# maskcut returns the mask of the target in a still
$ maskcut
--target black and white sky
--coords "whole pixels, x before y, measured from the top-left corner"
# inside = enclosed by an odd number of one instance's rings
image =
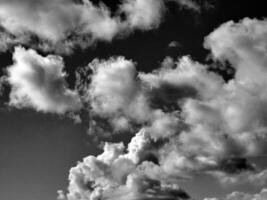
[[[265,1],[227,0],[40,0],[0,0],[0,200],[267,200],[267,14]]]

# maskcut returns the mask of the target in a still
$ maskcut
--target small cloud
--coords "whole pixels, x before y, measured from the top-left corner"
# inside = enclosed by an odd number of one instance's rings
[[[57,194],[57,200],[66,200],[66,197],[63,190],[58,190],[57,192],[58,196]]]
[[[196,12],[200,12],[201,11],[201,7],[200,4],[199,4],[196,2],[192,0],[169,0],[167,1],[172,1],[177,3],[181,8],[186,9],[192,10]]]
[[[171,41],[168,45],[169,48],[178,48],[182,47],[182,44],[177,41]]]

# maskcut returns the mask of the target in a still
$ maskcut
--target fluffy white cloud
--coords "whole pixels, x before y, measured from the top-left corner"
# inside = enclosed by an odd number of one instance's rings
[[[14,64],[7,68],[7,80],[11,87],[10,100],[9,104],[18,108],[27,107],[35,108],[36,110],[44,112],[49,112],[62,114],[68,111],[74,111],[81,108],[81,104],[80,99],[77,93],[67,88],[67,84],[65,80],[66,73],[63,71],[64,65],[61,57],[50,55],[46,57],[43,57],[33,50],[27,50],[17,46],[13,55]]]
[[[132,140],[128,147],[128,152],[124,153],[125,148],[122,143],[112,144],[105,143],[104,152],[97,157],[91,156],[87,157],[75,167],[71,169],[69,177],[70,183],[66,197],[67,199],[72,200],[80,199],[81,200],[101,199],[101,198],[118,200],[128,199],[132,200],[139,199],[187,199],[190,197],[175,184],[166,182],[164,178],[164,174],[158,166],[151,162],[143,161],[145,162],[140,162],[141,156],[145,156],[140,153],[146,144],[143,140],[144,138],[143,132],[140,132],[136,138]],[[59,197],[62,197],[62,192]]]
[[[79,3],[72,0],[53,0],[49,1],[41,0],[27,0],[23,1],[17,0],[4,0],[0,2],[0,47],[4,47],[0,51],[4,51],[11,46],[18,44],[24,44],[47,51],[55,51],[58,53],[71,53],[73,49],[78,46],[82,48],[88,47],[97,41],[111,41],[114,37],[127,35],[135,30],[148,30],[158,27],[164,14],[165,7],[165,0],[156,1],[152,0],[125,0],[121,2],[118,9],[115,13],[111,13],[110,9],[102,2],[97,5],[88,0],[83,0]],[[184,1],[178,3],[184,6]],[[120,16],[125,16],[125,19]]]
[[[216,59],[229,61],[233,67],[237,69],[236,73],[235,80],[241,82],[260,84],[265,84],[266,82],[265,75],[266,77],[266,69],[267,57],[266,53],[267,33],[267,20],[261,20],[246,18],[237,23],[230,21],[223,24],[208,36],[205,39],[204,46],[211,50],[213,57]]]
[[[91,63],[89,67],[93,68],[93,74],[88,93],[92,102],[92,106],[94,111],[98,113],[113,113],[118,112],[127,108],[129,104],[133,99],[138,91],[138,82],[136,78],[136,71],[134,63],[123,58],[121,57],[115,59],[111,59],[108,61],[102,61],[96,60]]]
[[[92,113],[108,120],[116,130],[128,129],[133,124],[146,125],[147,131],[152,133],[155,138],[175,134],[179,129],[180,124],[177,112],[166,112],[159,107],[159,102],[152,102],[152,96],[162,99],[166,99],[170,103],[176,104],[178,100],[191,95],[196,96],[194,86],[187,85],[193,91],[188,93],[183,93],[182,88],[188,84],[184,80],[178,81],[175,85],[168,80],[168,76],[173,72],[166,72],[166,78],[159,78],[161,75],[159,71],[152,74],[138,74],[134,63],[121,57],[118,58],[112,58],[107,61],[102,61],[96,60],[89,64],[89,68],[93,69],[93,73],[90,78],[90,84],[85,89],[85,94],[83,99],[90,104]],[[170,88],[179,94],[169,97],[165,90]],[[184,58],[183,64],[177,64],[180,65],[190,65],[190,59]],[[161,69],[162,73],[164,73],[165,69]],[[172,75],[169,79],[174,78]]]
[[[164,146],[159,149],[157,154],[163,168],[167,171],[177,171],[182,175],[189,174],[199,171],[212,174],[218,177],[225,176],[225,181],[228,175],[232,176],[231,182],[240,178],[239,174],[248,172],[253,174],[255,170],[254,166],[246,161],[246,157],[260,155],[266,152],[266,111],[267,94],[265,90],[267,81],[264,77],[266,73],[266,49],[260,48],[266,43],[264,35],[265,31],[265,21],[245,19],[237,24],[228,23],[224,24],[206,37],[205,46],[210,48],[215,59],[228,60],[237,71],[232,81],[226,82],[218,75],[208,71],[207,66],[193,61],[188,57],[183,57],[176,62],[169,58],[164,61],[161,68],[150,73],[138,73],[133,62],[123,58],[111,59],[107,61],[96,61],[92,63],[94,70],[88,90],[88,99],[95,114],[108,119],[117,130],[123,127],[128,128],[131,123],[139,124],[153,138],[157,140],[163,138],[169,140]],[[241,41],[248,43],[254,48],[246,48]]]
[[[144,126],[155,138],[162,137],[167,137],[180,132],[183,128],[183,122],[180,117],[179,111],[186,98],[208,99],[215,95],[222,87],[223,81],[218,75],[207,71],[205,66],[193,61],[188,57],[183,57],[176,64],[171,60],[166,59],[163,63],[161,68],[151,73],[146,74],[136,72],[135,63],[129,60],[125,60],[122,56],[118,58],[112,58],[106,61],[102,61],[96,60],[89,64],[89,68],[94,69],[90,79],[90,83],[84,89],[85,93],[84,98],[85,102],[89,102],[92,113],[108,120],[116,130],[124,129],[128,129],[131,124],[138,124]],[[175,69],[170,67],[175,65]]]
[[[91,106],[93,113],[100,116],[104,118],[109,118],[112,125],[117,129],[128,129],[130,124],[128,122],[132,120],[142,122],[146,121],[149,119],[151,111],[147,104],[144,96],[141,92],[140,80],[138,80],[135,65],[132,61],[126,60],[121,57],[117,58],[112,58],[107,61],[103,61],[95,60],[88,66],[93,69],[93,73],[91,77],[91,81],[90,84],[85,92],[85,101],[89,102]]]
[[[130,27],[137,28],[135,27],[140,28],[144,30],[153,28],[158,27],[161,21],[161,19],[165,10],[164,1],[144,0],[125,0],[125,3],[122,4],[120,8],[121,12],[126,13],[128,23],[130,24]]]
[[[31,39],[32,35],[37,37],[41,40],[34,46],[47,50],[57,50],[58,52],[63,51],[69,52],[76,45],[89,45],[96,40],[103,40],[110,41],[121,29],[121,24],[117,18],[117,17],[112,18],[109,10],[103,3],[98,6],[93,5],[90,1],[86,0],[79,4],[69,0],[54,0],[50,1],[40,0],[36,1],[28,0],[23,2],[18,0],[6,1],[5,0],[0,2],[0,25],[4,28],[5,32],[13,35],[15,42],[24,43],[33,43],[37,42]]]
[[[267,94],[265,90],[266,82],[266,51],[262,46],[266,46],[266,20],[258,20],[244,19],[238,23],[228,22],[221,26],[208,36],[206,37],[205,46],[211,49],[213,57],[223,61],[228,60],[235,69],[236,73],[233,79],[217,88],[217,92],[210,98],[198,99],[188,99],[183,105],[182,110],[185,122],[190,127],[189,131],[185,131],[178,137],[177,142],[182,143],[177,148],[180,155],[184,156],[183,161],[181,166],[188,167],[194,170],[202,169],[215,171],[213,174],[221,180],[229,182],[236,182],[241,179],[246,179],[250,181],[255,178],[254,174],[256,170],[252,164],[246,163],[245,157],[261,155],[266,153],[266,99]],[[262,176],[260,172],[257,177]],[[196,159],[200,166],[196,164]],[[205,163],[201,163],[204,159]]]
[[[57,40],[62,37],[66,30],[65,28],[67,24],[70,19],[66,19],[64,25],[64,12],[69,12],[70,5],[71,1],[53,0],[48,3],[44,0],[34,1],[27,1],[23,2],[14,0],[10,1],[5,1],[1,1],[0,13],[1,19],[1,25],[8,31],[13,34],[19,34],[27,31],[35,33],[45,38],[53,40]],[[52,26],[54,22],[58,26]],[[55,12],[60,11],[62,12]]]
[[[221,89],[223,82],[222,78],[214,73],[207,71],[207,67],[197,62],[192,61],[189,56],[185,56],[181,58],[175,63],[171,63],[174,61],[164,61],[161,68],[151,73],[145,74],[140,74],[140,78],[149,85],[149,87],[155,90],[160,90],[162,86],[162,89],[167,90],[165,93],[170,96],[164,96],[164,99],[168,100],[172,98],[171,95],[173,95],[173,100],[176,101],[180,100],[184,98],[203,98],[207,99],[212,97],[217,91]]]
[[[143,128],[132,139],[126,152],[122,144],[110,144],[105,146],[104,153],[97,157],[89,156],[70,171],[70,186],[67,198],[71,200],[75,198],[86,199],[99,197],[139,199],[157,199],[154,195],[163,199],[169,195],[165,188],[176,188],[180,180],[190,178],[197,174],[208,174],[216,177],[223,183],[249,182],[253,184],[264,185],[266,181],[266,169],[261,169],[249,161],[248,157],[265,155],[267,151],[267,128],[266,117],[267,109],[266,74],[267,70],[266,27],[266,20],[245,19],[237,23],[229,22],[224,24],[212,32],[205,40],[205,47],[210,48],[213,58],[222,62],[227,61],[235,68],[236,73],[230,81],[226,82],[218,75],[209,71],[207,66],[191,60],[188,56],[182,57],[176,62],[169,58],[165,59],[160,68],[150,73],[138,73],[134,62],[121,57],[102,61],[96,60],[88,66],[94,71],[90,77],[90,83],[84,87],[84,99],[90,106],[90,112],[99,117],[107,120],[116,131],[122,128],[128,129],[131,123]],[[249,195],[238,193],[231,194],[225,200],[257,200],[266,195],[264,191],[257,195]],[[120,165],[119,171],[116,164]]]

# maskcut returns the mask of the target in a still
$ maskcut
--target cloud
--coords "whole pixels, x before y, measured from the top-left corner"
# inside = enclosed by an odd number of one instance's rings
[[[172,41],[168,44],[168,48],[177,48],[183,46],[177,41]]]
[[[100,113],[110,113],[119,112],[119,110],[124,109],[129,106],[128,102],[131,102],[133,98],[138,90],[138,82],[136,78],[136,71],[134,63],[123,58],[121,57],[115,59],[111,59],[107,61],[101,61],[97,60],[93,61],[90,65],[94,71],[91,80],[90,88],[88,92],[91,97],[92,105],[94,111]]]
[[[7,82],[11,85],[10,100],[9,104],[18,108],[22,108],[27,107],[36,109],[38,111],[62,114],[68,111],[75,111],[81,109],[81,103],[77,93],[67,88],[67,84],[65,80],[64,64],[61,57],[50,55],[46,57],[43,57],[33,50],[27,50],[21,47],[16,47],[13,56],[14,64],[7,68]]]
[[[213,2],[209,0],[200,1],[190,0],[165,0],[168,2],[172,2],[176,3],[179,7],[180,9],[184,9],[194,11],[194,13],[200,14],[201,12],[210,10],[215,8],[214,1]]]
[[[55,50],[58,52],[69,52],[76,46],[82,46],[85,41],[89,46],[96,40],[110,41],[121,29],[119,19],[111,17],[110,10],[103,4],[96,6],[89,1],[86,0],[79,4],[69,0],[53,0],[48,2],[43,0],[33,1],[29,0],[21,2],[17,0],[7,1],[3,0],[0,4],[0,23],[6,32],[14,37],[15,42],[18,41],[23,44],[33,43],[34,47],[38,47],[44,50]],[[32,40],[32,36],[36,36],[39,41],[35,45],[36,39]]]
[[[190,57],[183,57],[180,61],[175,64],[170,61],[169,65],[176,64],[176,69],[171,69],[165,60],[160,69],[148,74],[140,73],[136,72],[136,63],[122,57],[118,57],[103,61],[97,59],[90,63],[87,68],[92,70],[92,73],[89,77],[90,81],[84,81],[87,83],[82,87],[83,93],[82,98],[84,102],[90,104],[90,115],[99,117],[108,121],[115,130],[126,130],[130,131],[133,126],[142,126],[146,127],[147,131],[152,132],[154,137],[165,137],[165,135],[172,135],[180,131],[182,122],[179,118],[178,110],[183,101],[188,98],[208,98],[221,87],[222,79],[213,73],[207,72],[204,66],[196,62],[191,61]],[[78,79],[77,85],[83,85],[81,79]]]
[[[128,149],[126,153],[124,153],[125,149],[124,145],[121,143],[110,144],[106,143],[104,147],[104,152],[96,157],[92,156],[87,157],[75,167],[70,170],[69,181],[70,181],[69,190],[65,197],[70,200],[79,199],[83,200],[92,199],[112,199],[117,200],[130,199],[147,199],[145,200],[154,199],[189,199],[189,196],[175,184],[165,182],[164,175],[160,173],[160,168],[152,162],[146,161],[140,162],[140,157],[143,154],[138,154],[146,143],[144,140],[143,132],[140,132],[138,136],[128,145]]]
[[[102,199],[188,199],[189,197],[179,186],[179,181],[192,178],[197,174],[208,174],[217,178],[223,183],[235,183],[245,181],[262,185],[266,183],[266,169],[261,169],[249,161],[249,156],[261,156],[267,153],[267,125],[266,121],[267,107],[266,77],[267,55],[266,49],[267,21],[246,18],[236,23],[232,21],[224,23],[205,38],[204,47],[210,50],[213,59],[222,63],[228,62],[236,70],[233,78],[227,82],[219,75],[208,70],[208,66],[194,61],[188,56],[184,56],[175,61],[168,56],[162,63],[160,68],[149,73],[138,72],[134,61],[121,57],[113,57],[107,60],[94,59],[82,72],[92,72],[85,80],[78,79],[77,85],[78,91],[69,89],[65,80],[64,64],[61,57],[51,55],[43,57],[34,50],[28,50],[17,46],[13,55],[14,64],[8,67],[6,80],[11,87],[10,105],[19,108],[33,108],[39,111],[63,114],[69,111],[78,111],[84,103],[90,116],[90,124],[101,130],[116,133],[122,131],[136,133],[126,148],[122,143],[106,143],[102,154],[85,158],[70,170],[68,193],[59,192],[59,199],[77,200]],[[89,45],[98,40],[111,41],[114,37],[126,35],[135,30],[148,30],[159,27],[166,8],[163,1],[141,0],[125,0],[114,14],[102,3],[96,5],[86,0],[79,4],[71,1],[37,1],[29,0],[24,3],[17,0],[7,1],[0,2],[0,21],[1,25],[0,46],[4,51],[19,43],[26,44],[37,40],[33,45],[37,48],[48,50],[57,46],[57,51],[69,51],[77,45]],[[264,188],[261,193],[254,195],[235,192],[227,196],[224,200],[258,200],[267,193]],[[176,1],[183,6],[199,11],[200,7],[192,1]],[[79,122],[79,116],[73,115]],[[101,123],[107,126],[101,128]]]
[[[266,155],[267,133],[266,115],[267,111],[266,74],[267,70],[266,27],[266,20],[258,20],[245,18],[238,23],[228,22],[223,24],[206,37],[204,46],[211,50],[212,58],[221,63],[228,62],[235,69],[235,73],[230,81],[225,81],[220,75],[209,71],[209,66],[194,61],[188,56],[181,57],[176,61],[168,57],[163,61],[160,68],[149,73],[139,72],[135,69],[137,64],[122,57],[112,58],[105,60],[95,60],[89,64],[85,71],[91,69],[92,73],[85,81],[79,80],[78,85],[82,85],[82,100],[88,103],[88,112],[108,122],[110,132],[115,133],[122,129],[133,134],[139,128],[126,149],[122,143],[106,144],[103,153],[97,157],[91,156],[87,157],[75,167],[71,169],[69,178],[70,182],[66,198],[70,200],[102,198],[111,199],[171,199],[177,195],[182,199],[188,196],[176,191],[180,181],[192,179],[195,175],[202,174],[214,176],[223,184],[250,183],[259,187],[266,183],[266,171],[250,161],[250,157]],[[264,189],[263,192],[257,195],[234,193],[225,198],[225,200],[237,199],[244,200],[254,200],[266,194]]]
[[[12,46],[15,44],[16,44],[16,39],[13,38],[8,34],[4,32],[0,32],[0,52],[5,52]]]
[[[226,197],[222,198],[206,198],[203,200],[262,200],[267,198],[267,189],[263,189],[257,194],[251,194],[242,192],[238,192],[236,191],[232,193],[227,195]]]
[[[165,1],[141,0],[125,0],[120,3],[117,11],[113,12],[103,3],[94,4],[88,0],[83,0],[79,3],[71,0],[50,0],[52,1],[39,0],[35,1],[29,0],[24,1],[16,0],[9,1],[5,0],[0,2],[0,43],[1,51],[5,51],[11,47],[20,44],[25,45],[45,51],[54,51],[58,53],[72,53],[74,48],[86,48],[98,41],[104,41],[109,42],[116,37],[120,38],[128,35],[135,30],[148,30],[157,28],[163,19],[166,8]],[[178,3],[184,5],[184,1]]]
[[[183,153],[201,161],[199,169],[197,164],[191,166],[192,158],[185,166],[190,167],[194,170],[214,171],[213,174],[220,174],[219,179],[230,182],[238,182],[238,180],[244,178],[248,180],[251,174],[257,173],[253,166],[243,159],[244,157],[255,156],[265,154],[266,150],[266,93],[265,89],[266,81],[265,77],[266,71],[266,49],[261,47],[266,44],[266,37],[265,20],[254,20],[246,18],[238,23],[228,22],[222,25],[207,37],[205,41],[205,47],[210,48],[214,58],[223,62],[228,61],[236,71],[234,78],[228,82],[217,88],[217,92],[210,96],[212,98],[198,99],[188,99],[183,105],[182,109],[185,123],[190,126],[190,131],[184,131],[178,138],[177,142],[181,143],[178,149],[182,149]],[[232,158],[240,160],[244,164],[233,165]],[[224,168],[226,158],[228,165],[230,160],[231,165]],[[205,163],[201,163],[204,159]],[[188,156],[184,158],[187,160]]]
[[[156,140],[165,139],[165,144],[156,150],[156,158],[165,171],[183,177],[189,177],[197,173],[209,173],[222,180],[232,180],[229,182],[236,182],[245,174],[255,174],[261,172],[253,164],[248,162],[247,157],[261,155],[266,153],[266,94],[265,87],[267,82],[265,78],[266,70],[266,49],[262,47],[266,44],[265,37],[265,20],[258,20],[245,19],[235,25],[231,22],[222,25],[205,39],[205,47],[210,48],[214,58],[223,62],[227,60],[235,68],[236,73],[231,81],[225,82],[219,75],[209,71],[207,66],[194,61],[190,57],[185,56],[176,61],[166,57],[160,68],[150,73],[137,72],[135,63],[122,57],[102,61],[96,60],[89,65],[93,72],[90,78],[91,82],[87,85],[84,100],[89,103],[91,107],[90,112],[101,118],[107,120],[115,132],[122,129],[133,132],[129,127],[136,125]],[[231,179],[226,178],[231,175]]]
[[[193,10],[197,12],[200,12],[201,10],[201,6],[199,4],[192,0],[170,0],[168,1],[173,1],[175,2],[183,8]],[[205,0],[204,2],[206,2]]]
[[[129,23],[130,27],[136,28],[136,27],[141,29],[144,30],[148,29],[157,28],[159,25],[163,16],[164,10],[165,10],[164,1],[144,0],[135,0],[133,1],[129,0],[125,0],[125,2],[121,5],[120,10],[121,12],[125,13],[127,18],[127,22]]]
[[[93,114],[99,115],[103,118],[109,118],[112,125],[117,129],[129,129],[129,122],[130,118],[134,120],[140,121],[144,121],[150,113],[149,108],[146,104],[144,96],[140,92],[140,82],[137,78],[137,73],[135,68],[135,64],[131,61],[126,60],[121,57],[116,58],[112,58],[107,61],[94,60],[89,66],[93,71],[90,84],[85,88],[85,94],[84,96],[85,102],[89,102]]]
[[[96,60],[89,64],[89,67],[93,69],[93,73],[90,78],[92,80],[85,90],[84,100],[90,104],[92,113],[101,117],[108,119],[112,126],[117,130],[129,129],[134,124],[141,124],[156,122],[150,126],[165,126],[170,123],[176,123],[176,121],[171,119],[170,114],[165,115],[161,110],[151,108],[149,100],[146,94],[146,88],[142,81],[138,75],[135,67],[135,63],[122,57],[112,58],[106,61],[102,61]]]
[[[211,50],[213,57],[216,59],[229,61],[232,65],[237,70],[235,78],[238,81],[254,82],[254,83],[258,82],[261,84],[265,83],[266,63],[267,63],[266,48],[265,49],[267,31],[266,30],[267,24],[267,20],[260,20],[246,18],[237,23],[230,21],[223,24],[211,34],[205,38],[204,46]]]

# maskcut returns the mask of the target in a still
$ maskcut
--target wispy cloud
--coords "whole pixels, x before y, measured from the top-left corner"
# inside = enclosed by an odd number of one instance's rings
[[[175,2],[183,8],[188,9],[194,10],[198,12],[202,11],[201,10],[201,8],[200,4],[199,4],[196,2],[192,0],[168,0],[171,1]]]

